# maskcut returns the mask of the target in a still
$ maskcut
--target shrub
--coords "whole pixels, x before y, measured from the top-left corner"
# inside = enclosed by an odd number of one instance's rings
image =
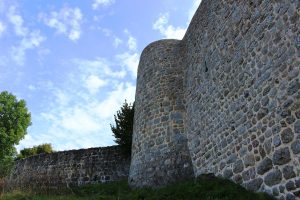
[[[50,144],[40,144],[42,145],[35,146],[31,148],[25,148],[21,150],[19,155],[16,157],[19,159],[27,158],[28,157],[39,154],[44,153],[50,153],[54,152],[52,148],[52,145]]]
[[[111,125],[111,129],[114,135],[116,144],[119,144],[122,150],[125,155],[130,156],[131,154],[132,138],[133,130],[134,110],[134,102],[133,105],[127,103],[126,99],[125,102],[116,115],[114,115],[115,122],[116,126]]]

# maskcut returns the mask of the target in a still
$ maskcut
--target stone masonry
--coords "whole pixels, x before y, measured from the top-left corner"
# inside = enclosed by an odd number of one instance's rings
[[[300,193],[300,18],[300,0],[283,1],[279,0],[203,0],[194,17],[182,41],[164,40],[152,43],[143,51],[138,71],[132,157],[129,178],[129,182],[133,187],[150,186],[154,187],[206,173],[210,173],[227,178],[251,190],[268,192],[279,199],[300,199]]]
[[[18,160],[15,165],[9,178],[7,178],[6,185],[7,189],[19,190],[29,192],[46,194],[51,193],[62,193],[72,189],[72,187],[77,186],[96,183],[102,183],[112,181],[123,180],[128,178],[130,159],[124,157],[119,147],[117,146],[108,147],[85,149],[58,152],[50,154],[41,154],[24,159]]]
[[[187,146],[187,138],[184,131],[185,117],[185,111],[183,94],[183,61],[181,56],[184,52],[180,42],[176,40],[167,40],[152,43],[143,51],[139,67],[137,82],[137,87],[135,103],[135,113],[132,157],[129,184],[139,187],[148,186],[159,186],[174,182],[179,180],[193,177],[193,173],[191,160]]]

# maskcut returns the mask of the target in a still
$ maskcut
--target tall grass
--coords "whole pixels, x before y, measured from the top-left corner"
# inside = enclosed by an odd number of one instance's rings
[[[158,189],[152,189],[148,188],[140,189],[132,189],[128,186],[127,181],[122,181],[105,184],[90,185],[76,188],[73,188],[74,193],[66,196],[36,196],[18,192],[14,192],[3,196],[0,199],[3,200],[254,200],[272,200],[273,198],[263,193],[255,193],[248,191],[242,187],[230,181],[213,177],[202,176],[196,180],[192,180],[179,183]]]

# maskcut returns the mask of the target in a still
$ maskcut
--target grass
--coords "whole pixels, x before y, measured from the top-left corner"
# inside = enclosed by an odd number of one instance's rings
[[[126,181],[115,182],[104,184],[91,185],[75,188],[73,189],[74,193],[66,196],[34,196],[18,192],[7,194],[0,197],[1,200],[254,200],[273,200],[273,198],[263,193],[255,193],[248,191],[242,187],[230,181],[218,178],[203,176],[195,180],[187,181],[175,184],[155,190],[147,188],[143,189],[130,189]]]

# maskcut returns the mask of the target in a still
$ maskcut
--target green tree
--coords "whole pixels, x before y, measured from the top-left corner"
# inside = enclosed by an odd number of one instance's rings
[[[16,153],[15,147],[19,142],[27,133],[27,129],[31,124],[31,115],[28,110],[26,106],[26,102],[23,100],[19,100],[12,94],[6,91],[0,93],[0,174],[2,175],[8,172],[6,171],[7,166],[11,165],[10,160],[11,162],[12,158]]]
[[[115,142],[120,145],[121,148],[125,155],[130,156],[131,154],[132,138],[133,130],[134,110],[134,102],[132,105],[127,103],[126,99],[125,102],[116,115],[114,115],[115,122],[115,126],[111,125],[110,126],[115,138]]]
[[[16,157],[19,159],[27,158],[28,157],[43,153],[50,153],[54,152],[51,144],[49,144],[45,143],[47,144],[43,144],[36,146],[35,146],[31,148],[25,148],[21,150],[20,149],[20,154]]]

